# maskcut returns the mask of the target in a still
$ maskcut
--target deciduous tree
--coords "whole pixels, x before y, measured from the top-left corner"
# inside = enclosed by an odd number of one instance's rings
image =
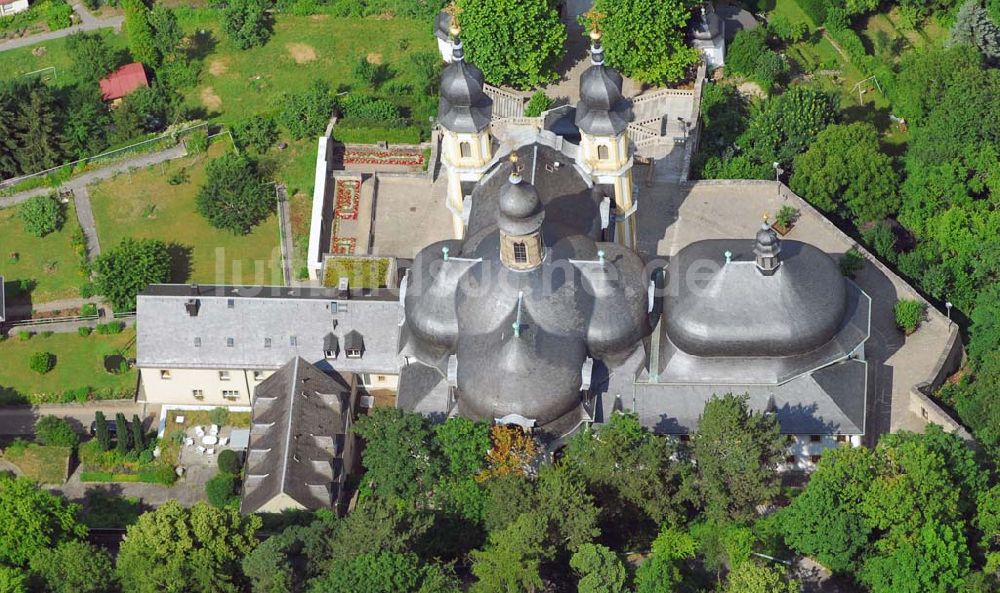
[[[664,527],[653,543],[650,556],[636,569],[636,593],[673,593],[682,580],[680,569],[681,564],[694,557],[697,547],[693,537],[675,528]]]
[[[86,527],[76,520],[77,505],[69,503],[64,499],[39,488],[34,482],[24,477],[14,477],[8,473],[0,472],[0,562],[15,566],[24,566],[41,550],[53,548],[60,542],[82,538],[86,533]]]
[[[243,590],[243,577],[240,571],[240,560],[258,544],[254,533],[261,526],[261,519],[257,515],[242,516],[234,509],[217,509],[201,502],[186,510],[175,501],[169,501],[154,511],[143,514],[137,523],[129,527],[117,559],[117,571],[124,593],[236,593]]]
[[[551,0],[460,0],[457,5],[462,9],[459,19],[467,59],[482,70],[486,80],[494,84],[507,84],[520,88],[526,88],[553,80],[557,77],[555,69],[565,50],[566,31]]]
[[[457,593],[460,589],[457,579],[451,574],[439,566],[432,564],[423,564],[415,554],[403,554],[384,552],[369,552],[348,560],[335,560],[324,576],[314,581],[309,589],[311,593]]]
[[[724,593],[798,593],[801,589],[796,581],[787,581],[779,569],[764,566],[751,562],[745,562],[733,568],[728,577]]]
[[[167,247],[162,241],[151,239],[139,239],[125,238],[117,247],[100,255],[94,262],[95,284],[97,291],[108,299],[116,311],[130,311],[135,309],[135,299],[137,294],[150,284],[167,282],[170,278],[171,258]]]
[[[65,220],[64,208],[52,194],[32,197],[19,207],[19,213],[25,231],[37,237],[42,237],[60,229]]]
[[[523,591],[527,593],[534,593],[540,590],[544,584],[540,572],[542,559],[550,558],[553,551],[545,545],[547,522],[533,513],[524,512],[512,523],[500,531],[491,534],[486,549],[472,551],[472,571],[478,580],[471,590],[477,593],[507,593],[513,591]]]
[[[241,155],[227,154],[209,162],[206,168],[207,181],[200,189],[196,199],[197,209],[214,227],[227,230],[237,235],[246,235],[271,214],[276,209],[275,194],[258,167],[256,161]]]
[[[270,22],[266,11],[267,5],[266,0],[227,0],[221,15],[222,28],[236,46],[241,49],[247,49],[264,45],[270,36]]]
[[[395,408],[375,408],[370,415],[359,418],[354,428],[355,432],[365,440],[366,447],[362,462],[366,471],[363,481],[372,492],[389,501],[397,500],[418,503],[436,481],[441,470],[439,458],[433,453],[432,432],[427,420],[419,414],[407,413]]]
[[[578,593],[624,593],[627,577],[624,564],[615,552],[605,546],[598,544],[587,543],[580,546],[570,559],[570,566],[580,578],[577,588]]]
[[[46,548],[39,551],[30,561],[30,571],[43,582],[47,593],[106,593],[114,588],[114,567],[112,559],[108,552],[84,542],[76,541],[64,542],[53,548]]]
[[[157,66],[160,61],[160,54],[149,18],[149,9],[143,0],[122,0],[121,5],[124,11],[125,17],[124,29],[127,36],[129,51],[135,60],[151,67]]]

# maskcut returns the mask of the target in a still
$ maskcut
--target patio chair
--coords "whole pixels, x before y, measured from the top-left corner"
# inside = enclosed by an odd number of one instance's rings
[[[204,454],[206,451],[205,447],[204,447],[200,445],[196,447],[198,448],[197,449],[200,454]]]
[[[215,454],[215,449],[213,448],[208,448],[206,452],[207,455],[211,455],[210,456]]]
[[[185,438],[184,443],[186,446],[190,446],[194,444],[194,439],[189,437],[187,438]]]
[[[219,427],[214,424],[210,426],[209,430],[209,434],[213,436],[218,435],[219,431]]]
[[[204,430],[200,425],[195,427],[195,433],[198,437],[202,437],[206,434]]]
[[[227,437],[220,437],[218,445],[223,446],[227,445],[229,438]]]

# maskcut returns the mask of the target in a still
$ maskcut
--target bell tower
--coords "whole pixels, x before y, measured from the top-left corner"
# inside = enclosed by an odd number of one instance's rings
[[[484,76],[478,68],[464,60],[464,54],[457,17],[458,8],[453,5],[447,9],[451,13],[450,32],[453,61],[443,70],[438,113],[438,120],[442,129],[441,160],[447,175],[447,206],[453,216],[454,237],[458,239],[463,238],[466,224],[465,196],[462,187],[463,182],[477,182],[482,178],[493,156],[492,137],[490,131],[492,111],[492,99],[483,92]]]
[[[616,210],[615,242],[634,250],[636,245],[636,209],[633,195],[632,170],[633,162],[627,128],[633,117],[631,101],[622,95],[623,78],[617,71],[604,65],[604,54],[601,42],[600,20],[604,16],[593,11],[587,13],[591,26],[591,66],[581,75],[580,100],[576,109],[575,122],[581,133],[581,167],[592,175],[596,183],[612,185]]]
[[[519,169],[517,152],[512,152],[510,156],[510,171],[508,182],[501,191],[498,202],[499,215],[498,222],[500,241],[500,258],[503,265],[511,270],[524,271],[531,270],[541,266],[544,255],[544,248],[541,229],[544,216],[544,212],[536,190],[532,185],[521,178]]]

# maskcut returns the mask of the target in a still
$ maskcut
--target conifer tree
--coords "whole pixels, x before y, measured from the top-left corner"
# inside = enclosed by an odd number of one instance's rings
[[[108,451],[111,447],[111,440],[106,418],[102,411],[98,411],[95,413],[96,437],[101,446],[102,451]]]
[[[64,155],[61,118],[52,90],[40,81],[36,80],[23,85],[18,85],[17,94],[20,100],[20,107],[14,120],[15,136],[18,146],[16,154],[22,173],[31,173],[57,166],[61,163]]]
[[[141,420],[138,415],[133,415],[131,426],[132,432],[132,443],[134,451],[143,451],[145,448],[145,436],[143,430],[143,425]]]
[[[131,450],[130,441],[129,428],[128,423],[123,413],[117,413],[115,422],[116,428],[117,450],[123,456]]]

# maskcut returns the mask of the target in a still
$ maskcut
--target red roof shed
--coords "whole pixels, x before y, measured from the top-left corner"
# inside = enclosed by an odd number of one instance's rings
[[[139,88],[149,86],[143,65],[137,61],[124,66],[113,72],[99,82],[104,101],[112,101],[124,97]]]

